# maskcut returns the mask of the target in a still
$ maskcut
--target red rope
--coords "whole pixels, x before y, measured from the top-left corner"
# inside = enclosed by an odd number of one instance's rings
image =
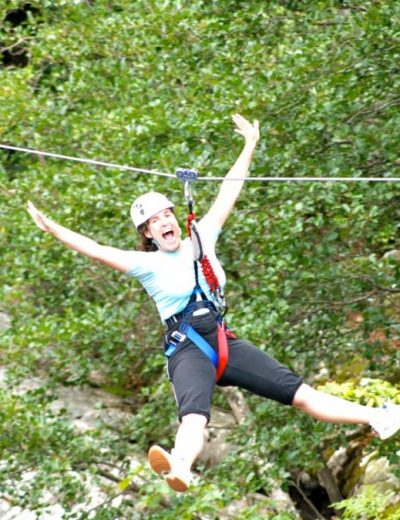
[[[200,263],[202,270],[204,276],[209,286],[212,293],[216,292],[220,288],[220,284],[208,257],[204,256]],[[192,210],[188,215],[186,223],[186,228],[189,236],[191,239],[191,222],[196,219],[195,214]]]
[[[220,287],[217,277],[211,264],[207,256],[204,256],[202,260],[201,261],[201,265],[204,276],[209,286],[212,293],[218,290]]]
[[[187,218],[186,225],[187,232],[190,238],[191,238],[191,222],[196,218],[194,212],[190,212]]]

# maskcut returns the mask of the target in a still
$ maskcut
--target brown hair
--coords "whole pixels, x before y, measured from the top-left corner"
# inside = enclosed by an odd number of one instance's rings
[[[148,230],[148,222],[146,222],[137,227],[137,231],[138,231],[140,235],[141,241],[140,249],[143,251],[148,252],[153,252],[158,250],[158,249],[156,245],[151,238],[146,237],[144,232]]]

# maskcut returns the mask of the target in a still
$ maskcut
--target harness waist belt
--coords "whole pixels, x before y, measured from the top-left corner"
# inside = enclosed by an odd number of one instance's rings
[[[187,305],[184,310],[178,313],[167,318],[164,322],[168,329],[172,327],[177,323],[181,321],[184,316],[195,313],[199,309],[206,308],[211,310],[215,310],[215,307],[213,303],[207,300],[200,301],[196,301]]]

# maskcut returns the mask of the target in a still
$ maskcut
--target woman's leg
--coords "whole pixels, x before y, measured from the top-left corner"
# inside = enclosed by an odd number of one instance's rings
[[[292,405],[315,418],[325,422],[349,424],[370,424],[376,417],[376,408],[368,407],[334,396],[330,395],[314,389],[306,384],[302,384],[296,392]]]
[[[201,452],[204,445],[204,432],[210,416],[211,399],[215,383],[215,368],[208,358],[194,345],[189,344],[169,360],[168,369],[170,379],[173,385],[175,397],[178,405],[178,412],[180,423],[176,436],[174,448],[170,453],[159,446],[151,446],[148,456],[151,467],[158,473],[164,476],[170,487],[177,491],[185,491],[189,486],[191,479],[191,466]]]
[[[175,438],[175,446],[173,452],[173,456],[182,461],[189,471],[192,465],[200,454],[204,446],[204,436],[207,423],[207,418],[203,415],[191,413],[183,417]]]
[[[175,440],[175,446],[171,453],[156,445],[151,447],[148,454],[149,463],[154,471],[164,476],[169,486],[176,491],[186,491],[190,484],[192,478],[191,469],[192,465],[203,449],[204,443],[204,434],[208,419],[204,415],[193,413],[189,413],[182,418]]]
[[[292,405],[313,417],[326,422],[350,424],[369,424],[378,436],[383,440],[388,438],[400,430],[400,405],[386,403],[381,407],[368,407],[318,391],[303,383],[303,379],[295,374],[265,353],[244,340],[230,340],[230,358],[227,368],[219,384],[238,386],[258,395],[268,398],[287,405]]]

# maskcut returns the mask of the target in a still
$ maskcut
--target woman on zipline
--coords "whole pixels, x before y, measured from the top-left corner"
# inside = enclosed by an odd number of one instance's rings
[[[169,452],[158,446],[151,446],[148,456],[151,467],[165,478],[171,488],[177,491],[185,491],[192,480],[191,467],[203,448],[205,430],[209,420],[212,396],[215,384],[237,386],[256,394],[297,408],[322,421],[334,423],[370,425],[381,439],[388,438],[400,429],[400,406],[388,404],[380,408],[368,407],[317,391],[305,383],[303,379],[245,340],[239,339],[227,329],[213,303],[213,296],[204,274],[193,259],[193,248],[190,238],[181,239],[181,230],[173,211],[174,204],[160,193],[151,192],[140,196],[131,206],[132,219],[142,238],[143,251],[128,251],[102,245],[51,220],[28,202],[28,211],[39,228],[51,234],[71,249],[138,279],[155,302],[166,329],[165,347],[168,373],[176,398],[180,424],[176,436],[174,448]],[[243,178],[247,176],[254,151],[259,138],[259,122],[251,123],[237,113],[233,118],[237,132],[244,137],[244,147],[220,187],[216,200],[197,225],[202,247],[221,286],[226,282],[224,272],[215,255],[214,248],[221,229],[230,214],[244,184]],[[225,342],[229,353],[223,373],[216,379],[219,367],[216,359],[220,344]]]

